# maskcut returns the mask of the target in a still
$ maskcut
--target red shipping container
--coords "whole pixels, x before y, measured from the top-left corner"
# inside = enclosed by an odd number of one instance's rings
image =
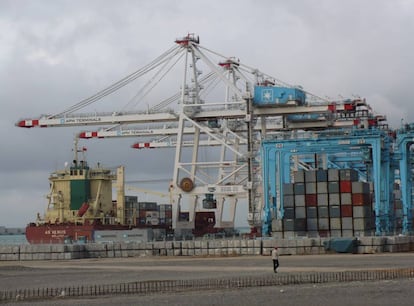
[[[317,194],[306,194],[305,197],[305,206],[317,206]]]
[[[355,193],[357,194],[352,194],[352,204],[356,206],[370,206],[370,196],[369,194],[359,193]]]
[[[353,210],[352,205],[342,205],[340,206],[341,208],[341,217],[352,217],[353,215]]]
[[[146,218],[147,211],[145,210],[140,210],[139,213],[138,217],[142,218]]]
[[[329,231],[327,230],[319,230],[318,232],[320,237],[328,237],[329,235]]]
[[[352,181],[340,181],[340,192],[343,193],[351,193],[352,191]]]

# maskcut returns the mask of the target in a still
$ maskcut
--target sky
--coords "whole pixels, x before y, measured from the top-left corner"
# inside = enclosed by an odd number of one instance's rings
[[[254,67],[290,84],[300,85],[314,94],[332,99],[359,96],[366,99],[376,113],[386,115],[391,126],[396,129],[403,122],[414,122],[414,110],[409,92],[414,80],[414,1],[402,0],[300,0],[283,1],[279,0],[195,1],[185,0],[119,1],[43,0],[0,0],[0,136],[2,140],[0,166],[0,226],[21,227],[34,220],[37,212],[44,212],[47,202],[48,176],[51,171],[61,168],[65,162],[71,160],[74,135],[85,128],[63,128],[25,129],[14,127],[17,121],[24,118],[35,118],[42,114],[57,113],[104,88],[146,64],[173,46],[176,38],[193,32],[200,36],[200,45],[227,56],[234,56],[250,67]],[[107,166],[125,165],[127,179],[172,178],[174,151],[137,151],[130,148],[135,139],[106,139],[81,142],[88,147],[88,160],[98,160]],[[95,105],[87,111],[122,110],[134,88],[129,88],[125,94],[116,97],[102,105]],[[246,208],[240,208],[237,224],[245,224]],[[178,90],[172,82],[167,89]],[[166,191],[162,185],[155,187],[162,191]]]

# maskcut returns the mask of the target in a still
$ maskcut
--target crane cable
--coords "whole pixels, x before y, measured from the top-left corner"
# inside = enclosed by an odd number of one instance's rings
[[[170,104],[176,101],[181,97],[181,93],[179,92],[177,93],[156,105],[155,105],[148,110],[153,111],[158,111],[164,108]],[[210,72],[200,80],[200,84],[204,84],[205,83],[214,76],[214,72]]]
[[[179,50],[173,54],[169,57],[167,62],[159,69],[151,79],[147,81],[147,82],[138,92],[128,103],[125,107],[125,108],[129,105],[136,99],[136,103],[132,106],[137,106],[151,91],[171,70],[183,56],[182,50]],[[170,67],[167,67],[170,63],[173,58],[180,53],[181,53],[181,55],[177,57],[177,58],[172,64]],[[160,76],[158,80],[155,79],[161,74],[161,72],[165,69],[167,70]],[[140,96],[140,100],[138,100],[139,95]],[[149,87],[151,85],[151,82],[153,86]],[[144,92],[145,88],[147,91]]]
[[[259,72],[263,75],[271,78],[281,85],[292,88],[296,88],[299,86],[294,86],[288,83],[273,77],[254,68],[244,64],[240,63],[238,64],[242,67],[239,68],[244,68],[249,70],[244,70],[249,73],[255,72]],[[331,101],[325,98],[319,96],[308,91],[304,90],[301,88],[302,91],[311,96],[326,102],[331,102]],[[221,57],[225,59],[229,58],[224,56],[223,55],[204,47],[200,45],[198,45],[198,47],[217,56]]]
[[[85,99],[84,99],[60,113],[50,116],[49,118],[59,117],[67,114],[72,113],[86,106],[91,104],[108,95],[123,87],[138,78],[150,71],[154,69],[166,61],[166,57],[173,52],[180,48],[179,46],[174,46],[159,56],[153,61],[142,68],[132,73],[111,85],[95,94]]]

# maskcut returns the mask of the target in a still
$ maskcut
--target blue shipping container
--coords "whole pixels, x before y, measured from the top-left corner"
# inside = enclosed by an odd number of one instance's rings
[[[304,105],[306,97],[305,92],[297,88],[280,87],[266,86],[255,86],[254,91],[254,97],[253,101],[254,105],[259,106],[270,106],[274,105],[275,106],[287,104],[289,102],[296,102],[297,105]]]

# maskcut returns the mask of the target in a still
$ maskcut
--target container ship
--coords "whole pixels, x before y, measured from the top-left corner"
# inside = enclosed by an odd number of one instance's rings
[[[159,205],[152,202],[138,202],[137,196],[124,196],[124,166],[114,169],[104,168],[99,163],[94,167],[90,167],[86,161],[78,159],[78,153],[86,150],[75,149],[75,156],[71,165],[65,165],[64,169],[53,172],[49,178],[50,190],[47,196],[48,200],[47,209],[42,217],[38,212],[36,221],[28,224],[25,231],[27,240],[30,244],[53,243],[89,242],[101,241],[105,237],[110,240],[116,236],[127,238],[136,235],[138,229],[150,228],[156,230],[163,235],[167,235],[172,229],[172,204]],[[116,190],[116,200],[113,200],[113,189]]]

